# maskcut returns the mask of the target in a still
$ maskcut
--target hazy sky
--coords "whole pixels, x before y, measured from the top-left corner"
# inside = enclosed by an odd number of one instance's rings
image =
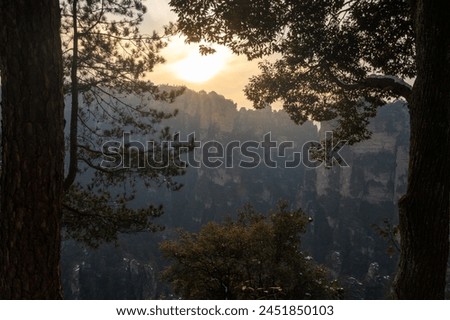
[[[198,45],[187,45],[181,37],[174,37],[169,45],[162,53],[167,62],[165,64],[156,66],[154,72],[148,74],[149,79],[157,84],[183,85],[197,91],[204,90],[208,92],[214,91],[237,103],[238,107],[251,107],[251,102],[246,99],[243,90],[250,76],[260,73],[257,67],[258,61],[248,61],[245,56],[237,56],[232,54],[231,51],[223,47],[215,47],[218,51],[216,54],[205,57],[198,54]],[[175,22],[176,18],[176,14],[171,12],[168,4],[169,0],[145,0],[148,11],[144,18],[143,32],[149,33],[153,30],[161,30],[163,25],[171,21]]]

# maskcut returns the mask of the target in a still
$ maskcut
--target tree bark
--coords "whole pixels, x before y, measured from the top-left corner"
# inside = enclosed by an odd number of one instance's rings
[[[62,62],[60,31],[60,12],[58,0],[13,1],[0,1],[0,27],[2,31],[1,73],[2,89],[2,146],[0,236],[0,299],[56,299],[61,297],[59,262],[60,256],[60,226],[63,189],[64,151],[63,121]]]
[[[400,299],[445,299],[446,274],[449,248],[450,147],[450,21],[447,6],[449,1],[441,0],[412,0],[413,18],[416,35],[416,48],[417,78],[414,85],[410,102],[411,133],[410,156],[407,194],[399,202],[400,217],[401,251],[399,266],[393,289],[394,297]]]

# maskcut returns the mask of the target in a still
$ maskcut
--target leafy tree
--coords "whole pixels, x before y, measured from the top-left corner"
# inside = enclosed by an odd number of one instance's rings
[[[173,262],[164,272],[163,276],[172,283],[175,292],[185,299],[327,299],[337,297],[337,288],[327,280],[325,269],[313,263],[300,249],[300,234],[304,233],[308,220],[301,210],[289,211],[286,203],[280,202],[276,210],[266,216],[257,212],[250,206],[244,207],[236,221],[229,219],[222,224],[211,222],[206,225],[197,233],[180,232],[180,239],[162,242],[161,247],[164,255]]]
[[[161,91],[151,82],[145,79],[146,73],[151,71],[156,64],[165,61],[158,53],[166,44],[165,36],[173,28],[169,25],[162,35],[155,33],[147,35],[141,33],[139,28],[146,9],[141,0],[62,0],[61,4],[63,16],[62,30],[65,76],[64,88],[70,113],[68,128],[68,167],[64,185],[67,194],[64,204],[64,227],[67,235],[93,246],[103,241],[115,240],[118,232],[132,232],[146,230],[156,230],[160,228],[152,223],[151,217],[160,216],[162,208],[151,206],[136,210],[132,202],[136,195],[137,188],[144,188],[154,184],[165,185],[175,191],[179,186],[172,178],[184,173],[178,157],[180,149],[169,154],[168,145],[163,145],[161,141],[170,141],[172,137],[168,129],[162,126],[162,121],[175,115],[150,107],[154,100],[173,101],[184,90]],[[102,146],[107,141],[122,141],[114,153],[105,153]],[[150,150],[139,148],[130,140],[151,141],[154,147]],[[101,165],[106,156],[114,160],[112,165],[107,166]],[[129,144],[123,140],[123,132],[131,133]],[[165,164],[156,164],[159,159]],[[146,161],[154,158],[153,162]]]
[[[63,195],[64,159],[63,108],[63,74],[60,31],[60,15],[58,0],[40,0],[38,1],[0,1],[0,54],[2,121],[1,196],[0,223],[0,296],[3,299],[54,299],[61,298],[59,274],[61,206]]]
[[[393,289],[394,297],[404,299],[444,298],[446,272],[449,248],[450,140],[450,90],[449,86],[450,72],[449,48],[450,44],[450,24],[444,0],[379,0],[369,1],[259,0],[255,1],[235,0],[172,0],[170,4],[178,15],[178,28],[193,42],[204,40],[229,46],[236,53],[246,55],[251,59],[274,54],[277,62],[260,64],[261,74],[252,78],[244,91],[258,109],[280,99],[285,109],[296,123],[302,123],[308,119],[319,121],[335,120],[337,138],[346,138],[352,143],[371,137],[366,125],[376,113],[378,107],[393,99],[402,99],[409,110],[411,123],[409,174],[407,193],[399,200],[401,247],[400,261]],[[409,78],[415,78],[413,88],[404,82]]]

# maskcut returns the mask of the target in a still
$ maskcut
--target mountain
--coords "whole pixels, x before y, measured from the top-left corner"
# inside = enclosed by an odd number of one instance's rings
[[[265,212],[274,207],[278,200],[285,199],[294,207],[300,207],[313,219],[303,240],[304,249],[318,262],[327,266],[335,278],[340,278],[346,290],[347,298],[384,298],[398,259],[396,253],[388,254],[389,243],[380,235],[379,228],[383,228],[385,221],[394,226],[397,220],[397,201],[406,189],[409,126],[407,109],[398,102],[380,108],[377,117],[371,121],[372,139],[352,146],[344,146],[340,153],[348,166],[307,168],[304,164],[292,165],[295,159],[309,160],[304,156],[310,142],[317,142],[324,138],[331,125],[323,122],[319,127],[309,121],[301,126],[295,125],[283,111],[238,109],[233,102],[214,92],[196,92],[188,90],[172,104],[153,103],[156,108],[178,109],[180,114],[164,123],[184,141],[195,136],[198,146],[186,159],[191,164],[186,174],[177,180],[185,186],[180,191],[172,192],[162,188],[142,188],[136,200],[141,206],[162,203],[166,213],[156,221],[167,228],[164,232],[152,234],[122,235],[118,247],[108,244],[95,250],[84,248],[72,241],[65,241],[62,253],[63,280],[66,298],[95,298],[134,299],[170,297],[170,290],[157,276],[165,264],[158,251],[158,242],[173,237],[177,228],[195,231],[208,221],[222,221],[225,217],[235,215],[237,209],[248,203]]]

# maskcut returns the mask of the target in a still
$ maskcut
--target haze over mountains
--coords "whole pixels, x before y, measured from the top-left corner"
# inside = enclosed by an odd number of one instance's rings
[[[70,240],[64,242],[62,262],[65,297],[71,299],[103,298],[125,299],[170,298],[170,290],[159,278],[159,273],[165,264],[158,251],[158,242],[174,236],[176,227],[194,231],[210,220],[220,221],[248,203],[265,213],[281,199],[287,200],[293,208],[300,207],[313,219],[303,240],[303,247],[317,262],[327,266],[332,276],[341,280],[348,298],[383,298],[397,262],[397,253],[387,254],[389,243],[379,235],[374,225],[382,226],[385,220],[394,226],[397,218],[397,201],[406,189],[409,127],[407,109],[399,103],[383,106],[369,126],[373,132],[372,139],[353,146],[344,147],[341,154],[349,167],[310,168],[300,165],[294,168],[285,168],[285,162],[293,159],[293,152],[300,152],[305,142],[322,140],[330,126],[323,122],[319,129],[310,122],[300,126],[295,125],[283,111],[237,109],[233,102],[214,92],[208,93],[188,90],[167,108],[180,110],[176,117],[165,122],[182,140],[194,133],[196,140],[201,142],[216,141],[225,146],[231,142],[263,142],[267,133],[277,145],[290,140],[293,146],[286,149],[284,155],[274,153],[275,169],[265,165],[261,148],[254,148],[260,155],[260,165],[251,169],[236,165],[241,161],[249,162],[252,158],[233,150],[233,164],[228,168],[225,163],[215,168],[208,168],[202,164],[199,168],[189,167],[185,176],[176,179],[185,186],[180,191],[174,192],[161,188],[142,188],[136,200],[140,205],[163,203],[166,213],[156,221],[166,227],[165,231],[153,234],[122,235],[119,246],[103,245],[97,250],[86,249]],[[201,152],[197,151],[197,159],[201,159]]]

